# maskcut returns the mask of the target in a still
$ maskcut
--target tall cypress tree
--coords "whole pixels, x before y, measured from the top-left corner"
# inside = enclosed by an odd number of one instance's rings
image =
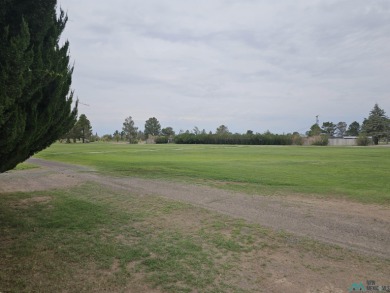
[[[68,53],[69,43],[65,42],[63,46],[59,45],[60,36],[64,29],[67,21],[67,17],[62,10],[57,17],[56,6],[56,0],[0,0],[0,173],[11,169],[37,152],[47,147],[72,128],[76,120],[77,112],[77,105],[72,109],[73,92],[70,90],[73,68],[69,66],[69,58]]]

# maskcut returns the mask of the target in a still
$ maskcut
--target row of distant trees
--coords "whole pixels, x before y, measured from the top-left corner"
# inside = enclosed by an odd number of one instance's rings
[[[321,127],[317,124],[313,124],[310,129],[310,130],[306,132],[307,137],[308,136],[314,136],[322,134],[326,134],[332,137],[356,136],[358,136],[361,132],[361,128],[360,124],[356,121],[352,122],[349,126],[346,122],[338,122],[337,124],[327,121],[329,122],[323,122],[322,126]]]
[[[368,117],[364,119],[364,120],[361,126],[357,121],[352,122],[348,127],[346,122],[338,122],[336,125],[332,122],[324,122],[321,127],[317,124],[313,124],[310,129],[310,130],[305,133],[309,136],[317,136],[323,134],[327,135],[329,137],[359,136],[362,137],[371,137],[374,144],[378,144],[381,139],[386,139],[387,141],[390,137],[390,119],[386,115],[385,111],[380,108],[378,104],[376,104],[370,112]]]
[[[105,141],[126,141],[132,144],[151,139],[157,143],[161,143],[174,142],[180,144],[235,144],[258,145],[280,145],[303,144],[303,137],[297,132],[285,134],[274,134],[268,131],[264,133],[254,133],[251,129],[242,134],[230,132],[226,125],[221,125],[217,127],[214,133],[212,131],[208,132],[205,129],[201,130],[196,126],[191,130],[183,131],[182,129],[177,136],[172,127],[168,127],[162,128],[160,123],[156,117],[152,117],[145,121],[144,130],[139,130],[131,116],[128,117],[124,120],[121,131],[117,130],[112,134],[106,134],[100,137],[97,134],[93,135],[91,124],[85,114],[81,114],[75,125],[62,139],[68,142],[76,141],[87,142],[100,140]],[[329,121],[323,122],[321,127],[318,123],[312,125],[305,135],[311,137],[319,137],[319,140],[312,140],[318,144],[327,144],[328,138],[350,136],[363,137],[363,141],[368,141],[367,137],[371,137],[373,144],[378,144],[381,139],[390,139],[390,120],[386,115],[385,111],[376,104],[370,112],[361,125],[356,121],[348,125],[346,122],[338,122],[337,124]]]
[[[152,137],[157,140],[164,138],[167,138],[163,140],[168,142],[168,138],[172,138],[175,136],[175,132],[172,127],[168,127],[162,128],[160,123],[156,117],[152,117],[145,121],[144,131],[139,130],[135,125],[133,118],[130,116],[125,119],[122,126],[122,130],[120,133],[117,129],[113,135],[107,135],[103,136],[103,140],[126,141],[130,143],[136,143],[139,141],[147,140],[148,138]]]
[[[202,133],[198,134],[187,132],[180,134],[175,137],[175,143],[182,144],[223,144],[246,145],[290,145],[294,144],[301,145],[303,141],[302,137],[298,133],[290,134],[274,134],[268,131],[264,133],[254,133],[251,131],[244,134],[227,132],[225,133]]]
[[[68,143],[74,142],[75,143],[79,141],[83,143],[98,141],[127,141],[130,143],[136,143],[141,140],[145,140],[151,137],[156,139],[167,138],[174,138],[175,133],[172,127],[161,128],[160,122],[154,117],[148,119],[145,123],[145,127],[144,131],[138,130],[131,116],[127,117],[123,123],[122,129],[121,131],[117,130],[112,134],[106,134],[100,137],[96,132],[95,136],[92,131],[92,127],[91,123],[85,114],[81,114],[71,130],[61,137],[61,141],[64,141]]]
[[[165,137],[166,139],[174,137],[175,133],[172,127],[162,128],[160,123],[157,118],[153,117],[149,118],[145,123],[143,132],[141,131],[135,126],[134,121],[130,115],[125,120],[123,124],[121,133],[117,130],[114,134],[114,138],[117,142],[120,138],[122,140],[126,140],[130,143],[135,143],[141,140],[145,140],[150,137],[154,137],[158,140],[160,136],[161,137]]]

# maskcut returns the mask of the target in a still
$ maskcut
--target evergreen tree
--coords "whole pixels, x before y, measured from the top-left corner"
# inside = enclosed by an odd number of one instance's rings
[[[114,138],[116,142],[120,142],[119,141],[121,138],[121,136],[118,130],[116,130],[113,135]]]
[[[161,126],[157,118],[153,117],[151,118],[149,118],[145,123],[145,128],[144,133],[147,138],[149,135],[156,136],[160,135],[161,131]]]
[[[136,139],[138,132],[138,128],[134,126],[134,122],[131,116],[130,116],[126,118],[124,123],[122,129],[125,134],[126,138],[128,139],[130,144]]]
[[[92,135],[92,127],[90,122],[86,116],[85,114],[81,114],[78,120],[73,128],[74,130],[74,135],[76,139],[81,139],[83,144],[84,142],[85,144],[85,140],[90,140],[90,139]]]
[[[359,136],[360,131],[361,129],[360,125],[357,121],[353,121],[355,122],[352,122],[349,126],[347,131],[346,132],[347,135],[352,136]]]
[[[60,36],[66,25],[67,18],[63,12],[57,17],[55,0],[42,0],[38,1],[24,0],[0,0],[0,173],[11,169],[37,152],[47,147],[57,139],[65,134],[74,125],[77,112],[77,102],[75,109],[71,109],[73,93],[70,91],[71,79],[73,68],[69,67],[68,41],[62,47],[58,44]]]
[[[310,129],[310,130],[306,132],[306,136],[307,135],[311,137],[312,136],[316,136],[321,134],[322,132],[322,130],[318,124],[313,124]]]
[[[228,127],[224,125],[220,125],[216,130],[216,134],[221,135],[230,134]]]
[[[389,123],[389,119],[386,115],[384,110],[379,107],[378,104],[375,104],[374,108],[371,110],[368,118],[364,120],[362,128],[363,132],[368,135],[373,137],[372,138],[375,145],[377,145],[378,144],[380,139],[389,136],[389,129],[390,131]]]
[[[333,137],[336,131],[336,125],[332,122],[323,122],[322,127],[322,129],[323,133],[324,133],[330,136],[331,137]]]
[[[163,128],[161,131],[161,134],[164,136],[169,137],[173,137],[175,134],[175,132],[172,127],[165,127],[167,128]]]
[[[347,129],[347,123],[345,122],[338,122],[336,126],[336,134],[338,137],[342,137],[345,136]]]
[[[71,143],[71,139],[75,144],[78,140],[80,140],[84,143],[86,138],[90,141],[95,141],[95,137],[92,132],[92,127],[90,121],[86,118],[85,114],[81,114],[79,118],[74,125],[68,132],[61,136],[60,140],[66,140],[67,143]],[[84,136],[84,141],[83,139]]]

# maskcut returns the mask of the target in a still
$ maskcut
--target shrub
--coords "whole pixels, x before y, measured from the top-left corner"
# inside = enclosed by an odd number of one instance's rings
[[[290,134],[286,134],[281,135],[269,133],[259,134],[226,134],[200,134],[196,135],[192,133],[184,133],[176,136],[174,141],[178,144],[220,144],[243,145],[291,145],[293,142],[293,136]]]
[[[311,143],[311,145],[318,146],[327,146],[329,142],[329,139],[327,135],[321,135],[314,137],[314,139]]]
[[[293,134],[292,139],[292,144],[295,145],[303,145],[304,141],[304,139],[298,134]]]
[[[160,136],[155,138],[155,143],[158,144],[163,144],[168,143],[168,137],[164,136]]]
[[[357,139],[357,145],[360,146],[367,146],[369,145],[371,141],[369,137],[368,137],[364,134],[360,134]]]

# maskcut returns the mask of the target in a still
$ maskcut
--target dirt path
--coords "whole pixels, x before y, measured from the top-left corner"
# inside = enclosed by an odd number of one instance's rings
[[[277,230],[284,230],[302,236],[307,236],[328,243],[335,244],[362,252],[390,259],[390,208],[376,205],[363,204],[340,200],[328,199],[316,199],[307,197],[287,196],[265,196],[241,194],[202,186],[136,178],[119,178],[106,176],[96,173],[87,167],[78,166],[38,159],[29,159],[31,163],[42,166],[42,168],[0,174],[0,193],[6,192],[44,190],[52,188],[64,188],[80,184],[84,182],[93,181],[111,188],[117,188],[127,190],[134,194],[147,195],[156,195],[189,203],[265,226]]]

